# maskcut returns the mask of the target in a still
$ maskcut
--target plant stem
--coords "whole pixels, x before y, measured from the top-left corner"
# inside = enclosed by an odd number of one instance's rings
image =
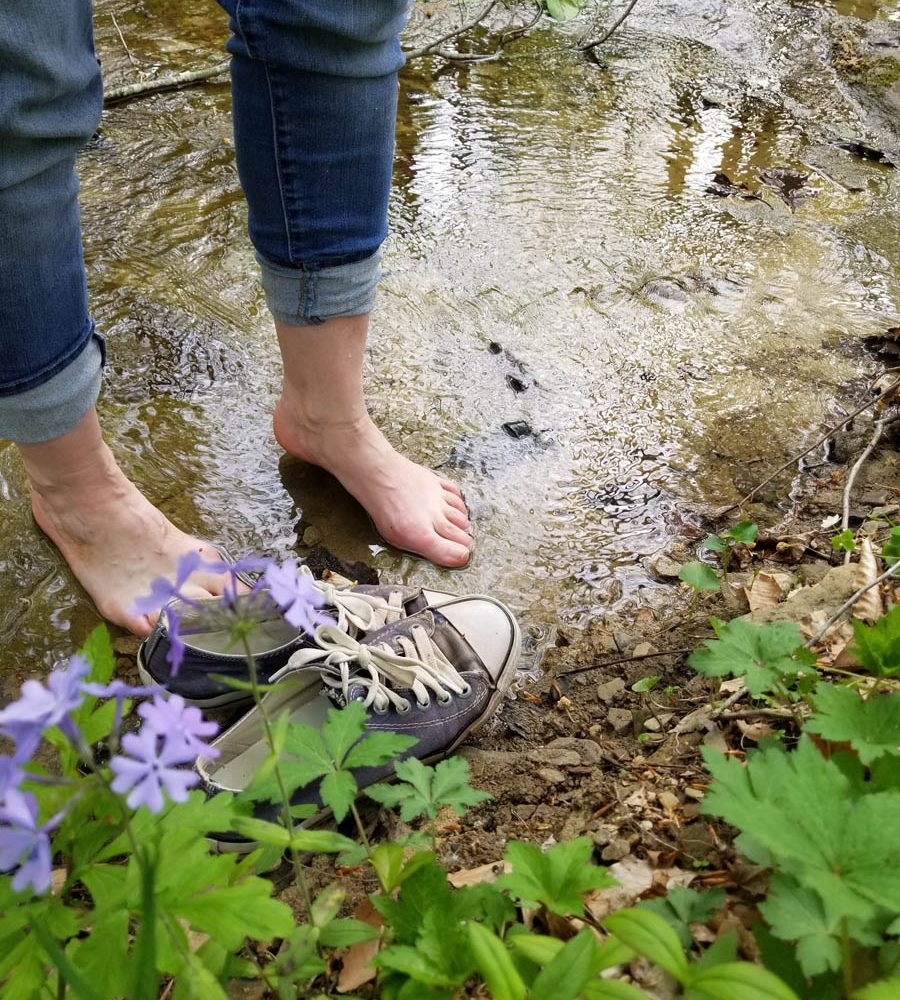
[[[853,983],[854,981],[852,947],[849,934],[847,917],[843,917],[841,921],[842,972],[843,976],[843,984],[845,996],[849,999],[853,991]]]
[[[371,861],[372,852],[371,845],[366,834],[365,829],[355,803],[351,802],[350,806],[350,810],[355,822],[359,834],[368,857]]]
[[[254,701],[261,718],[267,741],[272,753],[277,757],[277,753],[271,728],[271,724],[264,706],[262,694],[259,689],[258,674],[254,656],[250,647],[246,634],[242,634],[241,639],[248,666]],[[291,845],[289,849],[294,871],[295,881],[302,895],[310,924],[314,926],[311,895],[305,878],[299,854],[296,848]],[[291,803],[278,762],[275,762],[274,773],[278,786],[281,799],[283,823],[290,836],[294,828],[291,813]]]

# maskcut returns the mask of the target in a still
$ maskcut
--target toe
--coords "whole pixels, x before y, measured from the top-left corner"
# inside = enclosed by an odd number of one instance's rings
[[[119,616],[104,613],[101,608],[101,613],[104,617],[121,625],[135,635],[142,639],[147,637],[151,632],[157,616],[153,616],[125,613]]]
[[[468,563],[471,553],[470,545],[461,544],[441,538],[429,557],[436,565],[451,568],[458,568],[464,566]]]
[[[455,542],[469,549],[472,544],[471,536],[461,528],[446,519],[435,524],[435,529],[438,535],[445,539]]]
[[[441,486],[448,492],[462,498],[462,492],[459,486],[452,481],[444,479],[440,479]]]
[[[468,534],[471,534],[471,525],[468,517],[462,512],[455,508],[448,508],[445,513],[447,521],[453,524]]]
[[[466,503],[459,494],[444,490],[442,498],[445,503],[464,514],[468,515],[468,509]]]

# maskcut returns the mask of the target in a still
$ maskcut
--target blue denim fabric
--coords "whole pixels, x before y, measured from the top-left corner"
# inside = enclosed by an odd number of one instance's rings
[[[100,74],[94,53],[89,3],[78,0],[4,0],[0,6],[0,435],[27,442],[47,439],[49,429],[66,430],[75,425],[92,405],[99,387],[100,345],[86,351],[96,335],[88,313],[74,164],[77,151],[92,135],[100,116],[102,97]],[[77,361],[77,377],[56,380],[56,376]],[[43,405],[37,387],[54,380]]]
[[[302,325],[370,311],[378,274],[379,248],[385,236],[397,92],[396,72],[403,61],[397,36],[405,18],[409,0],[220,0],[230,16],[236,152],[239,172],[248,199],[250,232],[262,269],[267,298],[277,320]],[[72,428],[96,400],[102,345],[88,314],[74,166],[76,153],[97,127],[102,99],[100,77],[93,50],[90,0],[1,0],[0,5],[0,436],[23,442],[47,440]]]

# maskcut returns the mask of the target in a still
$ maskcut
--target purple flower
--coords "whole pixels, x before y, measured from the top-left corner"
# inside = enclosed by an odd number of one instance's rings
[[[26,680],[21,687],[21,697],[0,711],[0,734],[15,740],[16,749],[13,759],[15,763],[20,763],[30,758],[45,731],[52,726],[60,725],[66,728],[69,713],[80,705],[83,699],[81,680],[90,670],[89,664],[82,656],[74,654],[65,668],[53,670],[48,677],[46,687],[35,679]]]
[[[194,771],[172,766],[191,762],[196,755],[185,746],[184,742],[174,741],[163,741],[160,749],[160,737],[151,726],[144,725],[139,733],[127,733],[122,740],[122,747],[130,756],[114,756],[109,763],[115,777],[110,787],[117,793],[124,793],[130,790],[126,801],[130,807],[136,809],[145,804],[152,813],[158,813],[164,806],[163,789],[174,802],[183,802],[187,800],[188,790],[198,782],[199,777]]]
[[[148,697],[162,690],[161,685],[143,686],[131,686],[118,679],[114,679],[105,685],[92,682],[83,682],[81,686],[84,693],[97,697],[116,699],[116,708],[113,726],[113,731],[118,732],[123,712],[123,704],[126,699],[140,697]]]
[[[61,815],[42,825],[37,825],[37,803],[34,795],[11,788],[6,794],[4,806],[0,807],[0,823],[9,825],[0,826],[0,870],[9,871],[18,866],[11,885],[15,891],[22,891],[30,884],[36,893],[46,892],[50,885],[51,871],[50,843],[48,831],[59,822]]]
[[[152,702],[146,702],[140,705],[138,712],[145,721],[141,731],[148,730],[161,737],[169,744],[182,748],[190,761],[201,754],[208,759],[218,757],[218,751],[208,746],[203,740],[216,734],[218,727],[216,723],[204,720],[198,708],[186,705],[183,698],[178,695],[173,695],[166,699],[156,694]]]
[[[273,562],[265,568],[264,578],[272,597],[281,610],[286,620],[292,625],[309,633],[313,633],[317,625],[331,621],[326,615],[316,613],[316,609],[323,607],[326,603],[323,594],[315,585],[311,575],[298,571],[296,560],[288,559],[280,567]]]
[[[8,755],[0,755],[0,803],[3,802],[8,792],[16,790],[24,777],[24,773]]]

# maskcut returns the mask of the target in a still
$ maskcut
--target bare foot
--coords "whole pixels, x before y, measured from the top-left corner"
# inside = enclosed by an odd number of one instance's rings
[[[75,429],[63,437],[38,445],[19,445],[32,485],[32,510],[39,527],[48,535],[105,618],[142,637],[149,634],[156,616],[134,614],[131,608],[136,598],[149,593],[151,580],[161,576],[174,580],[177,558],[195,549],[211,560],[219,557],[211,546],[180,531],[126,478],[102,439],[92,410]],[[198,573],[189,580],[183,591],[191,597],[219,596],[228,577]]]
[[[305,420],[283,394],[275,409],[273,423],[277,442],[290,454],[328,470],[367,511],[381,535],[394,547],[420,555],[440,566],[461,567],[468,562],[473,544],[466,505],[457,486],[399,454],[367,415],[346,421],[338,420],[314,423]]]

